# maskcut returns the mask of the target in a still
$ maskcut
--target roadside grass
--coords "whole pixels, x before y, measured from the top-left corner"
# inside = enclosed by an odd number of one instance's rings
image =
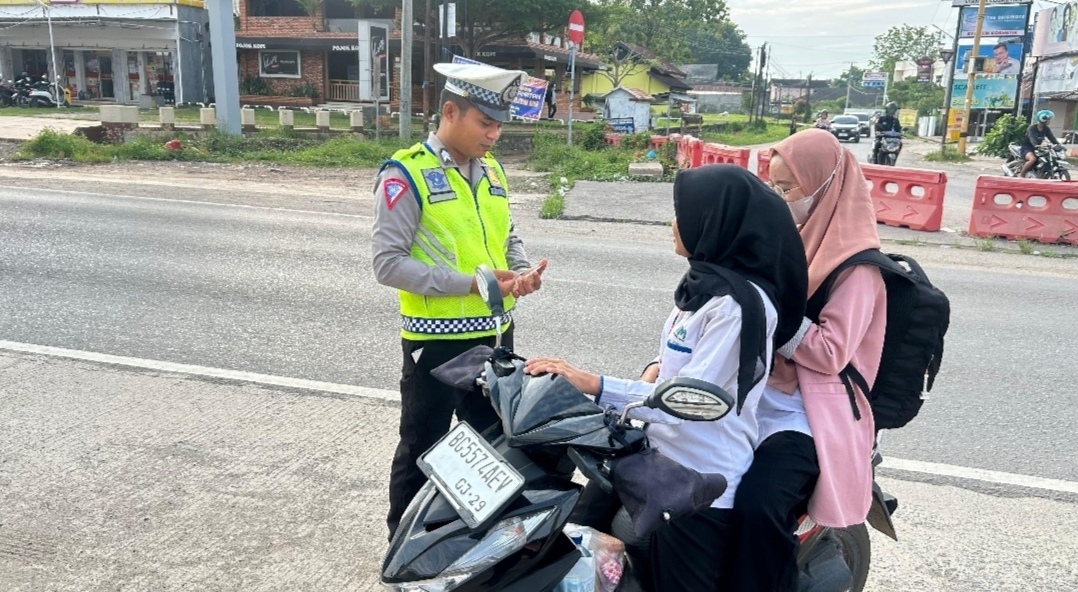
[[[788,126],[769,122],[764,128],[751,127],[747,125],[742,129],[737,129],[738,126],[729,126],[733,129],[723,132],[705,132],[702,139],[707,142],[712,142],[732,146],[744,146],[773,143],[779,142],[789,136]]]
[[[932,162],[968,162],[972,160],[969,156],[959,153],[956,148],[944,147],[943,152],[936,151],[930,152],[921,157],[923,161]]]
[[[1034,254],[1035,248],[1031,240],[1022,240],[1018,242],[1019,250],[1024,254],[1029,255]]]
[[[545,219],[554,219],[563,216],[565,205],[565,200],[563,196],[556,192],[549,195],[544,201],[540,210],[540,218]]]
[[[99,110],[94,107],[62,107],[58,108],[18,107],[0,107],[0,117],[7,116],[11,116],[70,119],[84,119],[92,121],[99,119]]]
[[[80,136],[62,134],[47,129],[21,145],[13,158],[24,160],[37,158],[68,159],[82,163],[96,163],[116,161],[162,161],[166,160],[220,162],[235,162],[248,161],[310,166],[364,168],[377,168],[405,143],[395,140],[370,140],[349,136],[341,136],[325,141],[290,136],[285,134],[265,132],[250,136],[232,136],[215,132],[195,137],[180,133],[175,135],[183,147],[178,150],[167,150],[164,141],[146,136],[141,136],[122,144],[96,144]]]
[[[990,238],[986,239],[976,239],[975,244],[978,251],[987,252],[993,252],[997,250],[997,247],[994,240]]]

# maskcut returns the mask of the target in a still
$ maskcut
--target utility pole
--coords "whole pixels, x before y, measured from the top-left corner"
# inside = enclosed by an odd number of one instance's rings
[[[768,110],[771,98],[770,91],[771,87],[770,82],[771,53],[772,47],[768,46],[767,51],[766,69],[765,70],[761,92],[763,96],[762,97],[761,118]]]
[[[402,0],[402,32],[401,85],[399,132],[399,137],[406,140],[410,139],[411,135],[412,100],[412,70],[414,22],[413,13],[413,0]]]
[[[806,101],[807,105],[806,122],[807,123],[811,121],[812,112],[811,103],[812,73],[810,72],[807,79],[807,84]]]
[[[850,79],[850,75],[852,75],[852,70],[854,66],[854,62],[850,62],[851,65],[846,77],[845,81],[847,88],[846,97],[845,102],[843,108],[843,112],[849,109],[849,104],[850,94],[852,86]]]
[[[959,19],[949,56],[944,56],[944,63],[946,71],[945,81],[945,99],[943,117],[943,133],[941,139],[941,155],[945,153],[947,138],[950,132],[949,122],[951,109],[954,75],[956,62],[951,61],[957,59],[957,54],[958,42],[960,34],[961,18]]]
[[[967,86],[963,110],[962,129],[959,134],[958,152],[965,156],[967,147],[968,123],[971,115],[972,101],[974,92],[976,72],[973,66],[979,54],[981,38],[986,9],[986,0],[979,0],[974,42],[966,62],[968,72],[967,79]]]
[[[764,94],[764,70],[767,60],[767,44],[762,44],[759,49],[757,61],[757,70],[753,80],[753,89],[751,102],[750,123],[757,121],[761,118],[761,105]]]
[[[209,0],[209,22],[214,80],[217,127],[222,132],[236,135],[240,133],[241,127],[238,74],[234,25],[233,2],[226,0]]]
[[[759,81],[758,86],[759,90],[754,109],[757,122],[761,121],[763,116],[762,111],[763,98],[765,95],[764,74],[767,63],[767,45],[766,43],[761,46],[760,52]]]
[[[426,0],[424,18],[424,78],[422,86],[423,90],[423,122],[424,132],[429,131],[430,108],[431,97],[430,97],[433,86],[431,71],[432,73],[431,52],[431,0]]]

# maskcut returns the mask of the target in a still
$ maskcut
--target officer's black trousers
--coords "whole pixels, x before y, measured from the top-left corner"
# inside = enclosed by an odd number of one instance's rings
[[[392,464],[390,480],[390,506],[387,522],[391,539],[407,506],[427,479],[417,466],[417,459],[447,433],[453,414],[480,432],[497,422],[498,418],[488,400],[479,392],[458,390],[442,383],[430,375],[430,371],[460,354],[478,345],[494,346],[495,337],[458,340],[418,341],[402,339],[403,361],[400,389],[401,395],[401,418],[399,428],[400,439]],[[512,348],[512,326],[503,334],[502,345]]]

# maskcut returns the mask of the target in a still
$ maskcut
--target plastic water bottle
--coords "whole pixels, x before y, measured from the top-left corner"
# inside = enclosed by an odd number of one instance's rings
[[[595,592],[596,580],[596,573],[594,563],[594,559],[588,551],[582,547],[582,537],[573,536],[572,540],[582,554],[582,556],[559,584],[554,592]]]

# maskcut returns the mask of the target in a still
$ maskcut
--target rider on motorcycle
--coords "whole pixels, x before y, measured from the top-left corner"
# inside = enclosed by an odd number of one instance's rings
[[[877,156],[882,143],[882,133],[887,132],[891,132],[902,133],[902,127],[896,115],[898,110],[898,104],[892,101],[885,106],[885,113],[877,119],[875,126],[876,135],[870,162],[877,163]]]
[[[1061,145],[1056,139],[1049,128],[1048,124],[1055,115],[1051,110],[1040,110],[1035,117],[1035,123],[1030,125],[1021,143],[1021,156],[1025,161],[1018,177],[1023,178],[1036,164],[1038,160],[1035,149],[1042,144],[1045,140],[1049,140],[1056,149],[1062,149]]]
[[[816,128],[822,129],[829,130],[831,126],[831,122],[829,120],[829,114],[827,110],[822,110],[817,114],[817,118],[814,124]]]

